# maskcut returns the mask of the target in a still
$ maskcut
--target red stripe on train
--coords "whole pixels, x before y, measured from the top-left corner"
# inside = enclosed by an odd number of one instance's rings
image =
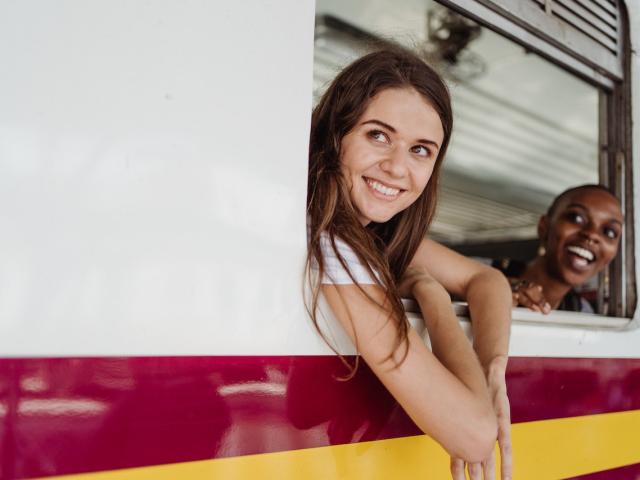
[[[640,463],[623,467],[590,474],[573,477],[569,480],[640,480]]]
[[[366,367],[362,365],[355,378],[346,382],[335,379],[347,371],[335,356],[293,357],[154,357],[59,359],[0,359],[0,478],[45,476],[279,451],[413,435],[420,432]],[[508,372],[508,385],[514,422],[640,409],[640,359],[584,359],[512,358]]]

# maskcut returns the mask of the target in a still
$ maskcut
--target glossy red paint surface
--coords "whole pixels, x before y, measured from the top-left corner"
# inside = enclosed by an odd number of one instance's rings
[[[513,422],[521,422],[640,409],[640,359],[557,358],[531,358],[517,357],[510,359],[507,377],[507,382]]]
[[[0,410],[1,478],[29,477],[111,469],[278,451],[401,436],[420,433],[369,370],[363,366],[351,382],[338,381],[335,377],[348,372],[336,357],[160,357],[151,358],[34,359],[0,361]]]
[[[619,468],[572,478],[571,480],[640,480],[640,464],[631,465]]]
[[[279,451],[413,435],[420,432],[366,366],[362,364],[355,378],[346,382],[335,378],[348,372],[337,357],[155,357],[59,359],[0,359],[0,478],[34,477]],[[513,358],[507,371],[513,422],[592,414],[640,408],[640,360]]]

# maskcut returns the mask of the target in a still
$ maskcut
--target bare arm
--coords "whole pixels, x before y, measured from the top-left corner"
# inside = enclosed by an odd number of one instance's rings
[[[424,239],[411,263],[412,267],[425,269],[427,273],[444,286],[447,291],[463,298],[468,302],[474,334],[474,347],[486,372],[494,364],[502,363],[506,366],[510,333],[512,296],[508,281],[499,271],[469,259],[431,240]]]
[[[437,282],[416,282],[414,292],[418,301],[428,306],[430,313],[426,323],[436,356],[427,348],[415,330],[409,328],[407,357],[400,363],[404,347],[397,348],[392,358],[387,358],[394,348],[397,330],[396,324],[389,319],[389,312],[379,306],[384,303],[386,294],[379,286],[363,285],[373,302],[354,285],[323,285],[322,290],[331,308],[355,343],[364,360],[419,427],[439,442],[452,454],[471,461],[480,461],[492,450],[496,436],[496,422],[481,369],[451,307],[449,296]]]
[[[432,276],[450,292],[467,300],[469,307],[474,335],[474,347],[486,376],[494,408],[498,421],[498,438],[501,455],[501,479],[510,479],[512,472],[512,461],[510,431],[510,410],[505,378],[508,356],[508,349],[510,333],[512,296],[508,281],[499,271],[462,256],[435,242],[424,239],[411,263],[411,268]],[[494,459],[491,455],[484,463],[485,477],[493,478]],[[451,470],[460,469],[454,459]]]

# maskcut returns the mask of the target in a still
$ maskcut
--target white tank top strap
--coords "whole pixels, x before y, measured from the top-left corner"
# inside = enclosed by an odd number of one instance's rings
[[[354,282],[338,258],[332,244],[328,234],[322,232],[321,239],[321,250],[323,255],[325,266],[325,271],[320,283],[338,285],[353,284]],[[336,236],[335,241],[337,250],[344,260],[355,280],[359,284],[374,284],[378,283],[372,276],[367,269],[358,258],[356,254],[352,248],[340,238]]]

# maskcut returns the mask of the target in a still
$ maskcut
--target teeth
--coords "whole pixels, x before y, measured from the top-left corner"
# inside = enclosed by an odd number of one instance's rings
[[[569,251],[589,261],[593,261],[594,259],[594,254],[590,251],[584,248],[577,246],[570,246],[566,248]]]
[[[374,189],[379,192],[387,196],[395,196],[399,194],[401,190],[394,188],[385,186],[378,182],[374,180],[370,179],[366,179],[367,183]]]

